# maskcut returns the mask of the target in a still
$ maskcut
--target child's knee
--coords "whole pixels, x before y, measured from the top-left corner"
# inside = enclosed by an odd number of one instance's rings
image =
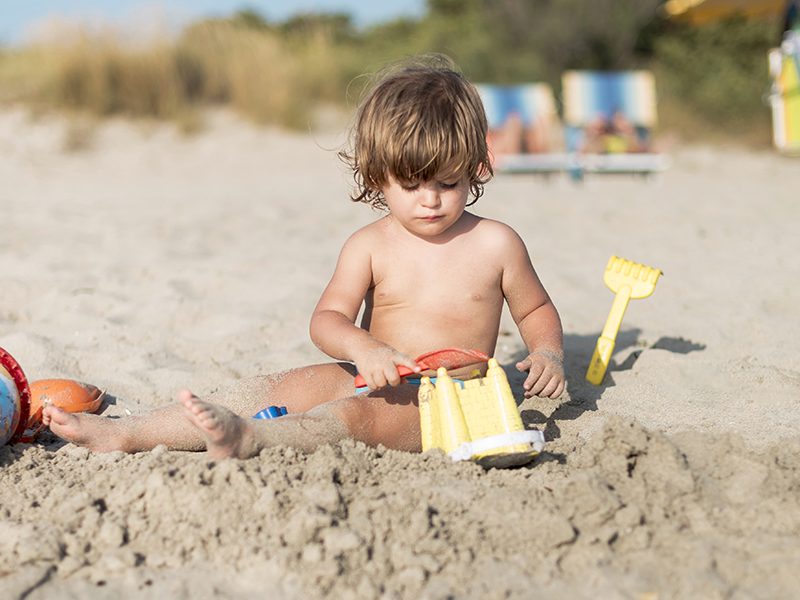
[[[368,402],[364,402],[365,398],[344,398],[317,406],[307,412],[306,416],[328,423],[333,427],[341,426],[348,437],[362,440],[375,418],[374,411]]]
[[[413,451],[419,451],[419,415],[417,407],[411,402],[391,403],[385,399],[365,396],[360,396],[335,401],[317,408],[329,411],[330,418],[334,419],[343,426],[349,437],[363,442],[371,446],[383,445],[390,448]]]

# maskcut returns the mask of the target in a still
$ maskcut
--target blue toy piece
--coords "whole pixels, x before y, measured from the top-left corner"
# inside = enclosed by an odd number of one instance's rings
[[[275,406],[270,406],[260,411],[255,415],[251,418],[258,419],[271,419],[278,418],[287,414],[287,408],[282,406],[281,407]]]
[[[15,432],[19,422],[20,405],[18,392],[15,383],[10,377],[6,377],[0,367],[0,446],[4,445],[11,439]]]

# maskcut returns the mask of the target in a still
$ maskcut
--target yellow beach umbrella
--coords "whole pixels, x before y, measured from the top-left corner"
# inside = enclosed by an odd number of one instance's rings
[[[738,15],[742,15],[749,18],[761,18],[774,16],[782,14],[786,7],[786,0],[668,0],[662,8],[668,17],[698,25],[712,22]]]

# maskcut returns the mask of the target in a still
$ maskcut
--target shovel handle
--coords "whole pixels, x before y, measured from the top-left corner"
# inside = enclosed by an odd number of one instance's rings
[[[598,386],[602,383],[609,365],[615,344],[615,340],[601,335],[597,341],[596,346],[585,377],[588,382]]]
[[[405,377],[409,375],[415,374],[414,370],[408,367],[401,365],[397,365],[397,372],[401,377]],[[362,375],[358,374],[355,378],[354,383],[356,388],[361,388],[367,386],[366,382]]]

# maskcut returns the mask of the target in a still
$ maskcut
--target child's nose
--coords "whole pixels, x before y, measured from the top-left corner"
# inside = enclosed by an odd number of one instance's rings
[[[440,199],[438,190],[434,188],[430,187],[425,187],[421,192],[421,197],[420,201],[421,205],[427,208],[434,208],[440,205]]]

